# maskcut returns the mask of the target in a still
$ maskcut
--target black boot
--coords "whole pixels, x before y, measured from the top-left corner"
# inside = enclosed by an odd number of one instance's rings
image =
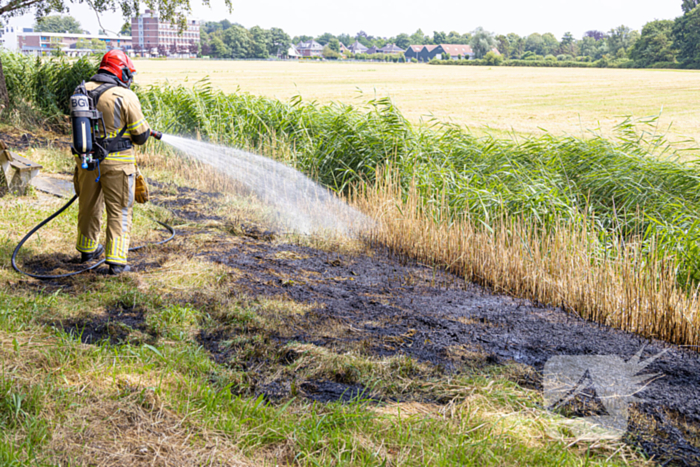
[[[131,270],[130,266],[126,265],[116,265],[110,264],[109,267],[109,274],[112,275],[117,275],[121,274],[125,272],[130,272]]]
[[[99,243],[95,251],[91,253],[81,253],[81,263],[84,263],[100,257],[104,252],[104,247],[100,244]]]

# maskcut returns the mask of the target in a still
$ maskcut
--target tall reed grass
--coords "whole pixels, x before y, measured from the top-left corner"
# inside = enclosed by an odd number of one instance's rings
[[[215,141],[244,147],[287,146],[286,160],[338,192],[354,195],[359,207],[381,221],[372,238],[401,255],[425,261],[503,291],[562,306],[586,318],[644,335],[684,345],[700,345],[696,283],[700,277],[697,224],[700,212],[700,173],[696,162],[682,162],[674,149],[655,131],[655,118],[620,123],[614,142],[594,134],[586,138],[543,136],[522,141],[475,137],[459,127],[435,122],[414,126],[386,99],[371,101],[363,109],[343,104],[315,105],[296,98],[287,103],[242,93],[222,94],[204,82],[194,87],[153,87],[139,92],[152,124],[176,133],[197,135]]]
[[[53,123],[61,120],[62,116],[69,113],[69,99],[77,85],[83,80],[89,79],[97,70],[97,62],[89,57],[85,57],[75,60],[71,60],[64,58],[35,58],[21,54],[2,51],[0,55],[10,98],[10,108],[3,112],[3,120],[11,117],[13,113],[19,118],[37,123],[45,122]]]
[[[337,192],[346,192],[353,183],[374,181],[375,171],[390,162],[397,172],[404,192],[413,180],[425,206],[441,205],[430,213],[447,223],[467,213],[473,222],[487,226],[504,214],[524,219],[534,226],[547,230],[567,221],[593,221],[608,254],[617,254],[617,245],[632,241],[678,259],[678,278],[683,283],[700,281],[700,254],[698,250],[700,211],[700,173],[697,162],[681,162],[673,148],[654,132],[655,118],[638,122],[626,121],[617,127],[618,140],[611,141],[596,134],[586,138],[543,136],[522,141],[475,137],[457,126],[438,123],[414,126],[386,99],[371,101],[362,109],[342,104],[316,105],[297,98],[288,103],[241,93],[227,95],[214,90],[205,82],[193,88],[177,87],[152,87],[139,93],[153,125],[181,134],[197,134],[215,141],[244,147],[285,143],[293,148],[291,162]]]

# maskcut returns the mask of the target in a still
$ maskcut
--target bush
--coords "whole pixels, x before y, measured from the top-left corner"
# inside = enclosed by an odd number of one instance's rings
[[[559,54],[561,55],[557,55],[556,59],[559,61],[574,61],[574,57],[572,55],[566,54]]]
[[[503,56],[492,51],[490,51],[485,55],[484,60],[488,65],[498,66],[502,64],[504,60]]]
[[[678,69],[683,67],[677,62],[657,62],[650,65],[649,68],[656,69]]]
[[[544,60],[551,61],[557,61],[557,58],[553,55],[550,54],[546,56],[545,55]]]

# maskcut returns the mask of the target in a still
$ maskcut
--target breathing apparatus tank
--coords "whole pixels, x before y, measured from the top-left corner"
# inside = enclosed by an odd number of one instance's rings
[[[76,89],[70,99],[70,115],[73,137],[72,152],[81,158],[81,169],[94,170],[99,167],[99,163],[105,158],[109,151],[105,146],[105,142],[107,135],[102,113],[96,109],[96,103],[88,92],[83,81]]]
[[[88,169],[87,156],[92,152],[93,132],[90,108],[90,102],[88,96],[83,93],[81,87],[77,88],[74,95],[70,99],[70,113],[73,137],[73,151],[81,156],[81,168]]]

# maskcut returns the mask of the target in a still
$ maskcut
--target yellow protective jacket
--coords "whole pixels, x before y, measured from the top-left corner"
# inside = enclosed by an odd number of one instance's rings
[[[105,91],[101,96],[97,104],[97,110],[102,112],[108,138],[116,137],[125,125],[127,129],[122,137],[138,145],[145,143],[150,133],[150,128],[143,114],[139,100],[135,93],[129,89],[119,86],[115,86]],[[109,154],[105,160],[114,162],[135,163],[134,149],[130,148]],[[100,81],[91,81],[86,84],[86,91],[92,91],[112,79],[116,82],[116,78],[99,74],[91,79]]]

